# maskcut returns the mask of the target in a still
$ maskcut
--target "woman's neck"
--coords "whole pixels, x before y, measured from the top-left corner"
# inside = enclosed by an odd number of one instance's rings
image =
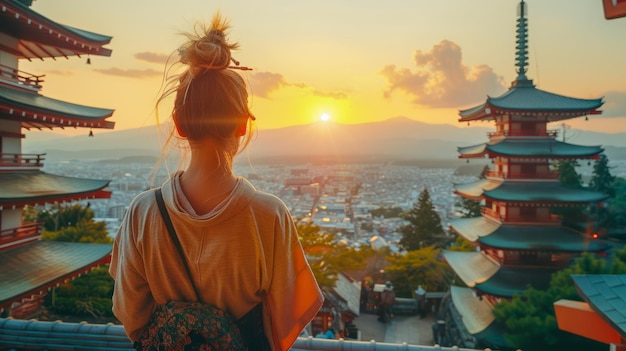
[[[211,150],[206,148],[201,149],[192,147],[190,166],[181,174],[180,183],[183,191],[187,199],[198,215],[208,213],[227,197],[235,186],[237,179],[233,172],[229,161],[225,160],[223,156],[215,149]]]

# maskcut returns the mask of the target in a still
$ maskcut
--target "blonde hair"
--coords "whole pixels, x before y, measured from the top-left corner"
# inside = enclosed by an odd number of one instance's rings
[[[251,141],[254,117],[248,108],[248,94],[246,84],[241,75],[231,68],[231,61],[238,63],[231,57],[231,51],[239,47],[237,43],[228,43],[227,34],[230,24],[219,12],[213,17],[210,28],[202,23],[196,25],[195,33],[182,33],[188,40],[177,50],[180,56],[179,63],[187,66],[183,72],[167,77],[166,88],[156,103],[157,107],[166,98],[175,93],[174,106],[172,112],[172,118],[176,127],[167,139],[166,145],[177,135],[191,142],[208,138],[213,139],[230,166],[235,155],[244,150]],[[247,124],[246,135],[241,139],[237,133],[238,129]]]

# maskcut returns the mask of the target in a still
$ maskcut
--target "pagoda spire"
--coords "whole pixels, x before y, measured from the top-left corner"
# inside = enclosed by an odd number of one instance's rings
[[[518,76],[516,81],[524,81],[528,80],[526,76],[528,61],[528,28],[526,15],[527,13],[527,8],[524,0],[521,0],[518,9],[518,15],[519,17],[517,21],[516,50],[516,64]]]

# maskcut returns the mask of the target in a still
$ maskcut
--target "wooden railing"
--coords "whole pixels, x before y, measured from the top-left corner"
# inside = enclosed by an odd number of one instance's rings
[[[546,136],[555,137],[558,135],[558,131],[554,130],[548,131],[542,133],[531,130],[522,130],[520,131],[505,131],[489,132],[487,133],[488,137],[509,136],[534,136],[532,137],[539,136]]]
[[[32,89],[40,90],[44,81],[42,78],[46,75],[36,75],[26,72],[18,70],[9,66],[4,65],[0,64],[0,79],[6,81],[19,85],[32,88]]]
[[[555,224],[560,222],[560,217],[557,215],[551,214],[549,215],[540,216],[538,215],[530,215],[524,216],[520,215],[516,216],[506,216],[504,219],[509,223],[544,223],[548,224],[553,223]]]
[[[21,226],[0,231],[0,248],[7,246],[9,243],[25,239],[38,237],[41,233],[41,222],[36,222],[34,223],[29,223]]]
[[[491,177],[513,179],[557,179],[559,176],[558,171],[554,171],[533,173],[519,173],[503,172],[492,170],[487,171],[487,176]]]
[[[43,162],[45,154],[24,154],[4,153],[0,153],[0,167],[43,167]]]
[[[496,220],[501,220],[502,218],[500,214],[494,210],[490,208],[483,207],[482,209],[481,207],[481,214],[487,217],[489,217]]]

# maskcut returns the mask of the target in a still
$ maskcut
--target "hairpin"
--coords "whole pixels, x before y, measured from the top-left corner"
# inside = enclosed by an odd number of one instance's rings
[[[240,63],[240,62],[231,57],[231,61],[236,65],[234,66],[230,66],[227,68],[232,69],[237,69],[246,71],[248,70],[252,70],[254,69],[244,66],[239,67]]]

